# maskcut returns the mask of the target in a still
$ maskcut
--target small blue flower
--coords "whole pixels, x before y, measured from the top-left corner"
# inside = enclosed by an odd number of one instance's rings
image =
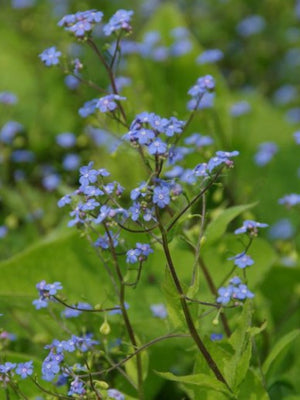
[[[100,110],[100,111],[104,113],[114,111],[118,106],[117,102],[115,101],[126,100],[126,98],[115,94],[110,94],[99,99],[96,105],[96,108]]]
[[[196,84],[189,89],[188,94],[192,96],[193,97],[197,97],[203,95],[205,92],[214,90],[215,86],[215,82],[213,77],[210,75],[206,75],[206,76],[198,78]]]
[[[16,370],[15,371],[17,375],[21,376],[22,379],[24,379],[33,374],[33,361],[27,361],[29,362],[21,363],[17,364]]]
[[[151,248],[149,244],[137,243],[136,244],[136,249],[139,250],[141,255],[145,257],[144,258],[149,256],[152,252],[153,254],[153,249]]]
[[[257,34],[264,30],[266,24],[265,20],[262,16],[258,15],[250,15],[241,21],[237,26],[237,31],[241,36],[246,37],[253,36],[251,35]]]
[[[131,28],[130,24],[131,18],[134,13],[133,11],[129,11],[121,9],[120,9],[111,17],[108,23],[103,26],[103,31],[106,36],[110,36],[113,32],[120,30],[131,31],[132,28]]]
[[[125,400],[125,396],[119,391],[115,389],[108,389],[107,393],[110,399],[119,400]]]
[[[133,264],[139,261],[139,257],[141,253],[141,251],[139,249],[135,248],[136,249],[132,249],[128,251],[127,250],[126,257],[126,262],[129,263]]]
[[[214,141],[211,137],[202,135],[197,133],[194,133],[185,139],[184,142],[187,145],[193,145],[197,147],[198,148],[211,145]]]
[[[62,53],[61,52],[57,50],[55,46],[53,46],[49,48],[44,50],[39,56],[42,61],[46,66],[50,66],[59,64],[59,57],[60,57]]]
[[[210,336],[211,341],[219,341],[223,339],[224,335],[220,333],[212,333]]]
[[[294,141],[295,139],[296,144],[300,144],[300,131],[296,131],[293,135],[294,137]]]
[[[63,168],[67,171],[72,171],[77,170],[78,167],[80,163],[80,157],[75,153],[71,153],[65,155],[62,162]]]
[[[17,103],[18,102],[18,98],[17,97],[14,93],[6,91],[2,92],[0,92],[0,103],[8,105],[12,105]]]
[[[97,180],[97,176],[99,175],[99,171],[92,169],[94,163],[92,162],[91,162],[86,166],[81,167],[79,171],[81,176],[80,177],[79,181],[82,186],[86,186],[90,184],[88,183],[95,183]]]
[[[85,118],[94,113],[96,109],[99,99],[92,99],[92,100],[85,102],[83,106],[78,110],[79,115],[83,118]]]
[[[167,144],[160,139],[161,138],[157,138],[148,146],[148,150],[150,154],[154,155],[158,155],[165,154],[167,150]]]
[[[59,208],[60,206],[60,208],[65,206],[66,205],[71,203],[72,199],[71,200],[71,195],[68,194],[64,196],[57,202]]]
[[[165,319],[167,316],[168,315],[166,307],[165,308],[164,304],[152,304],[150,307],[152,313],[154,317],[161,318],[161,319]]]
[[[8,230],[6,226],[5,225],[1,225],[0,228],[0,239],[5,237],[7,234]]]
[[[235,299],[243,300],[249,298],[253,298],[254,296],[254,294],[249,290],[245,284],[241,284],[236,287],[233,288],[232,298]]]
[[[263,228],[268,227],[268,224],[256,222],[256,221],[249,220],[245,220],[243,223],[242,227],[235,230],[234,233],[237,234],[247,233],[248,232],[253,235],[257,235],[258,228]]]
[[[84,387],[84,382],[80,380],[78,379],[80,378],[75,378],[75,380],[71,381],[70,386],[70,391],[69,389],[68,394],[69,396],[76,395],[81,395],[85,394],[86,391]]]
[[[229,287],[223,287],[219,288],[218,292],[219,296],[216,301],[218,302],[216,303],[227,304],[231,299],[231,298],[233,291],[233,287],[231,286],[227,286]]]
[[[111,207],[104,205],[100,208],[100,212],[98,216],[94,219],[94,223],[99,224],[103,222],[110,214],[111,210],[112,211]]]
[[[69,132],[65,132],[56,136],[56,141],[58,145],[64,148],[69,148],[75,145],[76,143],[76,137],[74,134],[74,133]]]
[[[228,260],[234,260],[234,264],[240,268],[242,269],[247,267],[253,265],[254,263],[253,259],[248,255],[244,253],[240,253],[233,257],[228,258]]]
[[[224,56],[223,52],[221,50],[217,49],[209,49],[204,51],[197,57],[196,61],[197,63],[202,65],[205,64],[216,63],[216,62],[221,60]]]
[[[233,117],[239,117],[243,115],[247,114],[251,111],[251,107],[249,103],[246,101],[241,101],[232,105],[230,109],[230,115]]]
[[[24,130],[23,125],[15,121],[8,121],[7,123],[2,126],[0,133],[0,141],[7,144],[11,144],[16,135]]]
[[[157,206],[160,208],[163,208],[170,203],[170,192],[168,187],[164,186],[158,186],[154,188],[153,195],[153,203],[158,205]]]
[[[256,153],[254,157],[255,163],[259,166],[263,166],[269,163],[277,152],[278,151],[278,147],[275,143],[271,142],[264,142],[266,143],[261,143],[259,146],[258,152]]]
[[[293,226],[289,220],[287,219],[279,219],[275,224],[270,227],[269,233],[269,237],[274,240],[279,239],[285,240],[289,239],[295,234],[295,230]]]
[[[291,193],[293,194],[289,194],[283,197],[278,200],[278,203],[286,206],[289,208],[298,205],[300,202],[300,194]]]
[[[94,244],[96,247],[100,247],[103,249],[109,249],[111,245],[109,238],[109,237],[106,232],[105,235],[101,237],[98,238]],[[118,238],[119,234],[115,235],[110,231],[110,235],[112,240],[112,243],[113,247],[117,247],[118,243]]]

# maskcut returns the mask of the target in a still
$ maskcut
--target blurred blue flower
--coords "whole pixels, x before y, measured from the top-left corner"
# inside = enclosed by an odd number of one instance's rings
[[[251,15],[242,20],[237,26],[237,31],[241,36],[246,37],[253,36],[251,35],[257,34],[263,31],[266,25],[265,19],[262,16],[258,15]]]

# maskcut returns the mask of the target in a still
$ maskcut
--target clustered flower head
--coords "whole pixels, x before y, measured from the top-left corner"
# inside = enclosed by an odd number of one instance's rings
[[[4,364],[0,364],[0,382],[3,382],[4,384],[9,382],[13,376],[15,374],[19,375],[22,379],[24,379],[33,374],[33,361],[29,361],[21,363],[17,363],[5,362]]]
[[[79,12],[74,14],[70,14],[63,17],[58,23],[58,25],[64,27],[68,31],[74,34],[77,38],[81,38],[85,37],[87,33],[91,32],[95,24],[101,22],[103,15],[102,11],[90,10]]]
[[[248,289],[246,285],[241,282],[240,278],[236,277],[235,277],[230,280],[230,284],[228,286],[219,288],[218,292],[217,303],[223,304],[227,304],[228,303],[232,300],[244,300],[248,298],[253,298],[254,294]]]
[[[188,93],[192,98],[187,104],[187,108],[192,111],[203,108],[209,108],[213,105],[214,94],[213,92],[215,88],[215,80],[211,75],[207,75],[202,77],[198,78],[196,84],[189,89]]]

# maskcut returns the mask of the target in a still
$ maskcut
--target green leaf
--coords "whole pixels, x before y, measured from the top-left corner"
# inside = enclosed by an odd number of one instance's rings
[[[262,369],[264,374],[266,374],[269,372],[270,368],[278,356],[291,345],[292,342],[298,337],[300,333],[300,329],[295,329],[287,334],[283,337],[276,343],[268,356],[263,364]]]
[[[158,375],[168,380],[199,386],[209,390],[213,390],[217,392],[221,392],[227,394],[229,399],[231,395],[225,385],[214,377],[206,374],[198,374],[182,376],[177,376],[172,373],[168,372],[161,372],[155,371]]]
[[[263,385],[260,378],[256,375],[257,374],[250,369],[249,369],[245,378],[241,385],[240,384],[239,391],[237,397],[238,400],[270,400],[270,398]]]
[[[229,342],[234,350],[234,354],[229,360],[225,362],[224,374],[229,384],[234,390],[238,387],[245,377],[249,368],[250,361],[252,353],[252,349],[251,340],[249,332],[249,327],[251,326],[252,314],[251,305],[249,300],[243,305],[243,311],[240,316],[239,320],[238,325],[234,332],[230,337]]]
[[[251,203],[251,204],[236,206],[226,209],[219,214],[207,227],[205,234],[206,239],[205,246],[210,245],[217,241],[225,232],[229,223],[235,218],[242,213],[255,206],[257,203]]]

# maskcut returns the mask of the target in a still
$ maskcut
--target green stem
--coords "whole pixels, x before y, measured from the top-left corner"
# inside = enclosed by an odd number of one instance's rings
[[[230,388],[223,375],[209,352],[200,337],[197,331],[192,318],[185,296],[184,292],[179,279],[170,253],[166,231],[161,222],[159,220],[159,227],[162,237],[163,247],[167,262],[167,265],[175,286],[180,298],[181,305],[189,331],[195,343],[211,369],[218,380],[224,383],[230,391]],[[158,211],[157,216],[158,218]]]

